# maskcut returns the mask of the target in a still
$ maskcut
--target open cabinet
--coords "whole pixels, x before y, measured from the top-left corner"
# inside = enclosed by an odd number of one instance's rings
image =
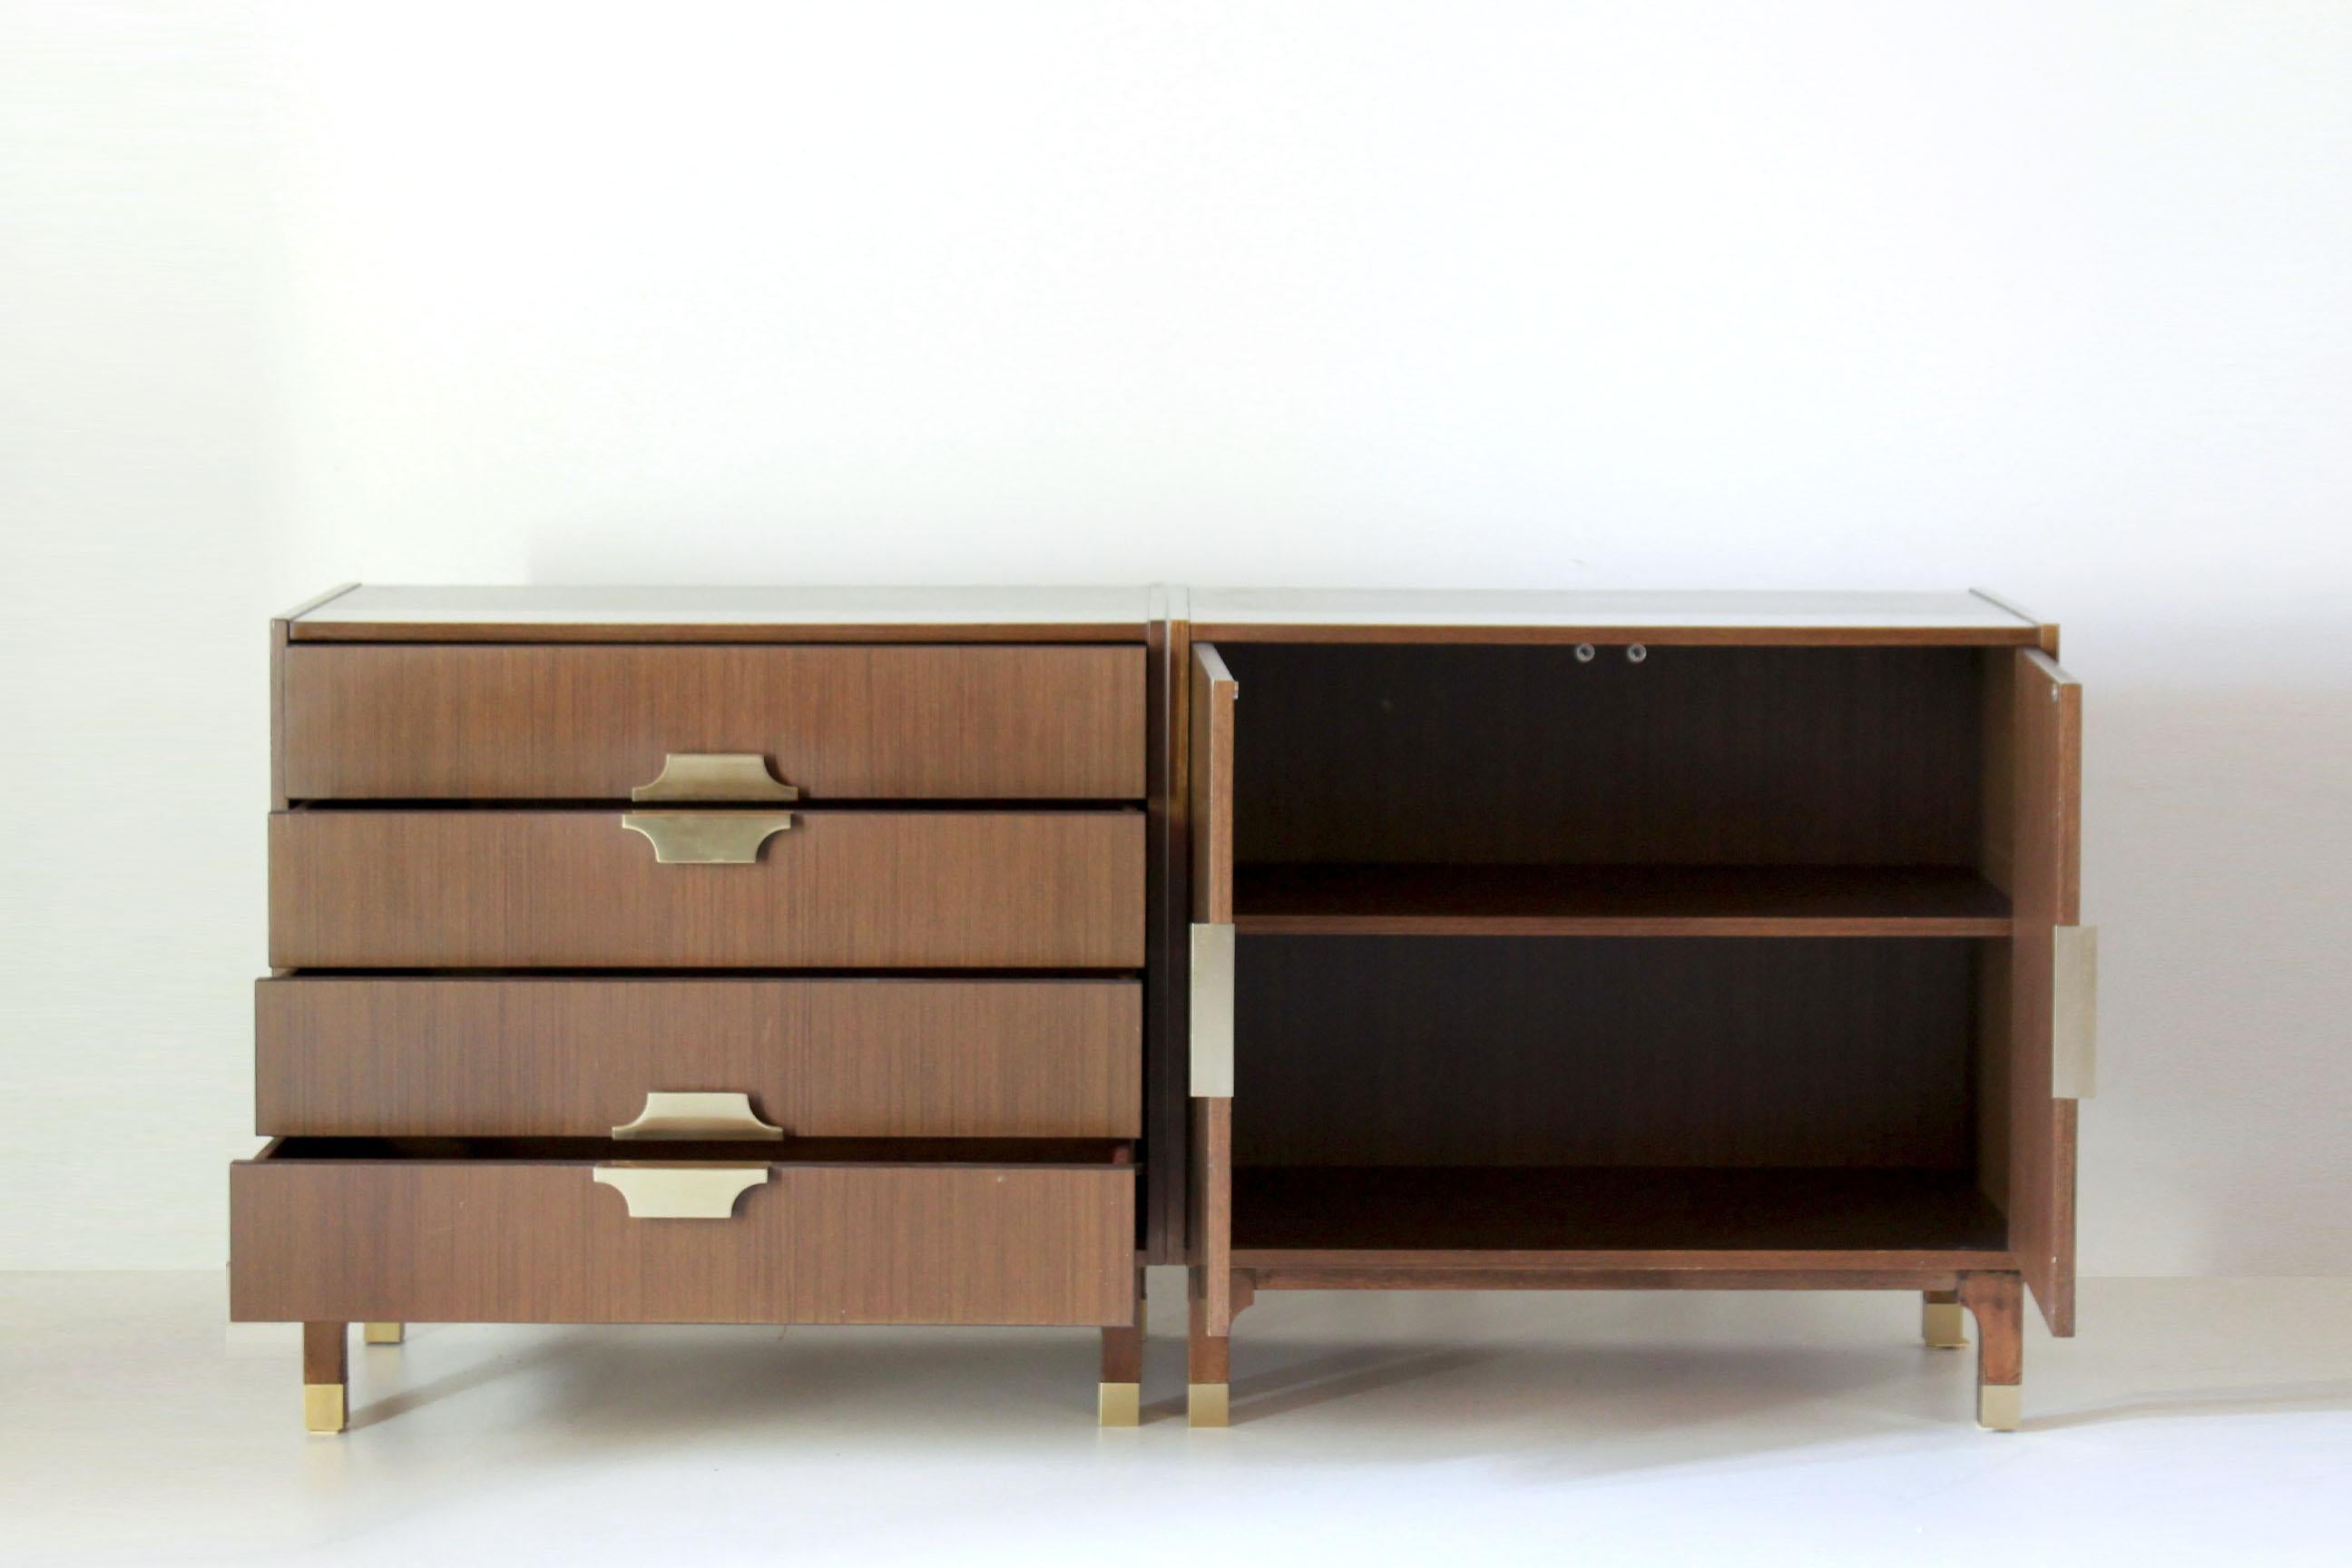
[[[1867,1289],[1919,1292],[1927,1343],[1963,1343],[1963,1314],[1978,1323],[1980,1421],[2017,1424],[2022,1296],[2029,1287],[2054,1333],[2072,1333],[2075,1101],[2089,1087],[2091,943],[2075,908],[2080,688],[2054,661],[2056,632],[1986,595],[1297,595],[1196,593],[1179,635],[1190,845],[1192,1421],[1225,1423],[1232,1322],[1259,1290],[1277,1289]]]

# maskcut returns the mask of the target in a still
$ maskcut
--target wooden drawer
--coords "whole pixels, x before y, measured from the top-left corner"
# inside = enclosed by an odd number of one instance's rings
[[[660,864],[649,842],[606,810],[309,810],[273,815],[270,845],[271,967],[938,967],[1141,968],[1144,956],[1145,826],[1140,811],[795,811],[789,828],[768,838],[752,865]]]
[[[662,773],[667,753],[756,753],[806,799],[1139,799],[1145,795],[1146,661],[1142,647],[291,646],[283,653],[279,739],[283,792],[290,800],[424,799],[622,800]]]
[[[1049,1152],[1048,1162],[881,1163],[806,1151],[761,1165],[756,1152],[697,1145],[658,1157],[656,1172],[684,1170],[705,1199],[715,1182],[720,1218],[632,1217],[659,1198],[609,1184],[612,1176],[644,1179],[619,1162],[646,1160],[643,1146],[561,1142],[544,1147],[291,1140],[231,1167],[231,1317],[236,1321],[302,1321],[1121,1325],[1132,1322],[1135,1263],[1133,1171],[1098,1148]]]
[[[649,1092],[740,1092],[761,1119],[797,1137],[1138,1138],[1140,1131],[1140,984],[1131,980],[931,980],[730,978],[293,977],[259,981],[257,990],[257,1131],[267,1135],[603,1136],[640,1116]]]

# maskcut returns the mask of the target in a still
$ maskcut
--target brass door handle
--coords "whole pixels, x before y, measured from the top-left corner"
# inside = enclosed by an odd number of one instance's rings
[[[1235,927],[1230,922],[1194,922],[1190,929],[1190,988],[1189,1093],[1195,1098],[1231,1098],[1234,1091],[1234,1000]]]
[[[773,777],[763,755],[757,753],[667,753],[657,777],[631,790],[631,799],[635,802],[791,802],[798,800],[798,789]]]
[[[736,1202],[743,1193],[770,1180],[766,1165],[648,1165],[618,1163],[595,1166],[593,1180],[618,1190],[632,1219],[686,1219],[723,1220],[732,1217]]]
[[[792,826],[793,814],[715,811],[658,811],[624,814],[620,819],[623,828],[642,835],[654,845],[657,864],[743,865],[756,864],[765,839]]]
[[[2093,1098],[2096,1079],[2097,927],[2085,925],[2059,926],[2053,929],[2053,1013],[2052,1016],[2053,1097],[2077,1100]]]
[[[740,1092],[685,1092],[648,1091],[643,1109],[635,1120],[611,1128],[615,1140],[750,1139],[778,1140],[784,1136],[782,1128],[764,1122],[751,1106],[748,1094]]]

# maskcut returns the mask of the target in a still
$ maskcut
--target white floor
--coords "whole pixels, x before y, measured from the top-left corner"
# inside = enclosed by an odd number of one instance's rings
[[[2352,1528],[2352,1281],[2086,1281],[2077,1341],[2028,1338],[2025,1431],[1986,1435],[1970,1421],[1973,1354],[1918,1349],[1915,1298],[1865,1295],[1267,1295],[1239,1323],[1233,1429],[1193,1433],[1183,1425],[1181,1275],[1156,1269],[1143,1426],[1103,1433],[1092,1426],[1096,1341],[1076,1331],[417,1328],[401,1349],[352,1347],[353,1429],[339,1439],[303,1436],[291,1330],[225,1326],[224,1281],[215,1274],[0,1275],[0,1563],[292,1562],[878,1564],[1225,1563],[2341,1563]]]

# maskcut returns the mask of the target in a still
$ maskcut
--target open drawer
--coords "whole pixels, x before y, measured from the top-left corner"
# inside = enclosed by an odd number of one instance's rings
[[[231,1318],[236,1321],[967,1324],[1118,1326],[1132,1322],[1135,1289],[1134,1168],[1113,1143],[948,1142],[646,1145],[600,1140],[293,1140],[278,1141],[231,1173]]]
[[[745,811],[723,808],[653,811],[333,808],[280,812],[270,818],[270,951],[273,968],[1141,968],[1145,954],[1146,821],[1138,809]]]
[[[734,1132],[715,1131],[706,1111],[692,1130],[700,1137],[1136,1139],[1141,1133],[1141,984],[1129,978],[992,979],[776,976],[310,975],[262,979],[257,986],[257,1126],[264,1136],[677,1137],[661,1110],[730,1096],[740,1106]]]

